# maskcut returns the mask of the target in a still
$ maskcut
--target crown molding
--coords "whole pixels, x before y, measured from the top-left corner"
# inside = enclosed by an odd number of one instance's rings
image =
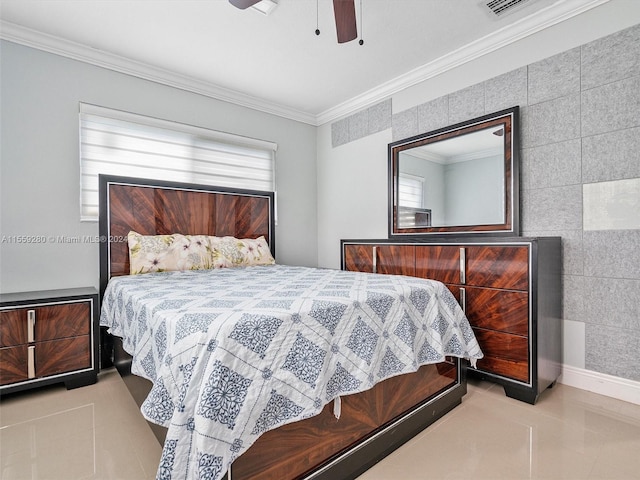
[[[171,71],[116,55],[4,21],[0,20],[0,38],[5,40],[143,79],[148,80],[198,94],[315,126],[321,125],[349,115],[388,98],[393,94],[466,63],[528,36],[606,3],[611,0],[566,0],[556,3],[531,16],[527,17],[424,65],[316,115],[242,93]]]
[[[551,5],[532,15],[524,18],[435,60],[397,77],[379,86],[327,110],[317,115],[317,124],[321,125],[349,115],[388,98],[398,92],[497,50],[503,47],[606,3],[611,0],[566,0]]]
[[[271,102],[171,71],[106,52],[5,21],[0,21],[0,38],[12,42],[129,75],[238,105],[271,114],[313,125],[317,125],[314,115]]]

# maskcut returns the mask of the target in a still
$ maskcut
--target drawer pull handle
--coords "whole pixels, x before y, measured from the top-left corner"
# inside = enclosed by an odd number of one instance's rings
[[[28,349],[28,378],[33,379],[31,378],[35,378],[35,346],[29,346]]]
[[[373,258],[372,271],[373,273],[377,273],[377,246],[373,246],[373,252],[372,250]]]
[[[460,250],[459,258],[460,256],[460,283],[465,285],[466,281],[466,251],[465,247],[460,247],[459,252]]]
[[[462,310],[466,315],[466,289],[461,287],[460,290],[460,302]]]
[[[35,340],[35,327],[36,317],[35,310],[28,310],[27,312],[28,334],[28,342],[34,342]]]

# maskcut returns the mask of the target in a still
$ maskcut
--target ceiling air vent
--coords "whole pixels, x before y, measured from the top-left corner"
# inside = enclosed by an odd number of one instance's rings
[[[529,0],[491,0],[486,2],[486,5],[495,15],[500,16],[511,12],[514,8],[519,6],[527,2]]]

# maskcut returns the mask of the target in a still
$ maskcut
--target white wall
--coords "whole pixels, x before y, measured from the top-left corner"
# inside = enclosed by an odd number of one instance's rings
[[[8,42],[1,42],[1,48],[0,211],[0,236],[5,236],[5,242],[0,244],[0,291],[7,292],[99,285],[98,244],[67,244],[51,242],[30,245],[11,243],[6,238],[13,236],[97,236],[98,222],[79,222],[79,205],[78,102],[84,102],[276,142],[278,146],[277,158],[278,222],[276,229],[277,260],[281,263],[315,266],[317,257],[316,182],[316,129],[312,126],[227,103]]]
[[[329,124],[318,128],[318,267],[340,268],[340,239],[379,238],[387,238],[387,144],[391,142],[391,130],[386,130],[334,149],[331,146],[331,129]]]

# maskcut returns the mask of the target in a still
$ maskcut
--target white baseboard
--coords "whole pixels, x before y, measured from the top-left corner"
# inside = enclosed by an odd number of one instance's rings
[[[562,365],[562,373],[558,380],[559,383],[589,391],[628,402],[640,405],[640,382],[626,379],[566,365]]]

